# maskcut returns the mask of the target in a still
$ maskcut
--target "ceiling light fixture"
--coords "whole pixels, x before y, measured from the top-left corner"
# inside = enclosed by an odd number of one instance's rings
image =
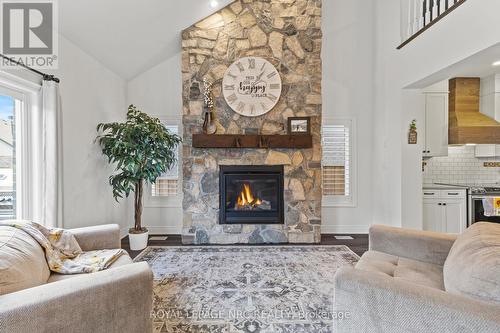
[[[216,8],[218,6],[218,2],[217,0],[214,0],[210,1],[210,4],[211,8]]]
[[[496,66],[500,66],[500,60],[495,62],[491,65]]]

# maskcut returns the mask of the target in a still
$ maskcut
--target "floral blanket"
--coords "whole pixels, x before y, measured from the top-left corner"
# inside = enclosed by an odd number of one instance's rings
[[[39,224],[33,222],[32,221],[1,221],[0,225],[14,227],[22,230],[27,233],[32,237],[43,247],[49,268],[52,271],[61,274],[71,274],[90,273],[100,271],[106,269],[125,252],[121,249],[108,250],[82,251],[82,250],[73,234],[67,230],[55,228],[47,228]]]

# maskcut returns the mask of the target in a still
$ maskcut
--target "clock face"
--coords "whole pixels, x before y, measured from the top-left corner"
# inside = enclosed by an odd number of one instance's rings
[[[268,61],[262,58],[256,57],[244,57],[234,62],[227,70],[224,76],[222,84],[222,89],[224,97],[228,105],[237,113],[244,116],[255,117],[263,115],[270,111],[278,102],[282,91],[282,84],[280,75],[276,68]]]

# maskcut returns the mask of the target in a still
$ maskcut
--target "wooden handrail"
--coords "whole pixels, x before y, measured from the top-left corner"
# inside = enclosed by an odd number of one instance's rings
[[[440,6],[438,8],[438,0],[423,0],[422,13],[422,17],[417,17],[414,19],[423,22],[423,27],[413,34],[401,44],[397,48],[398,50],[401,49],[419,36],[439,21],[456,9],[468,0],[440,0],[439,4],[440,3],[445,2],[444,12]],[[455,1],[450,7],[448,2],[453,2],[451,1]],[[412,24],[409,21],[408,24]]]

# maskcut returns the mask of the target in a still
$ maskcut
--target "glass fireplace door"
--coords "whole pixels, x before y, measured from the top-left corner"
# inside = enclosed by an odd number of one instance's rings
[[[221,223],[242,224],[256,224],[263,223],[267,224],[282,223],[283,209],[283,176],[281,172],[273,172],[265,169],[252,171],[252,167],[248,167],[250,170],[235,170],[227,172],[221,171]]]

